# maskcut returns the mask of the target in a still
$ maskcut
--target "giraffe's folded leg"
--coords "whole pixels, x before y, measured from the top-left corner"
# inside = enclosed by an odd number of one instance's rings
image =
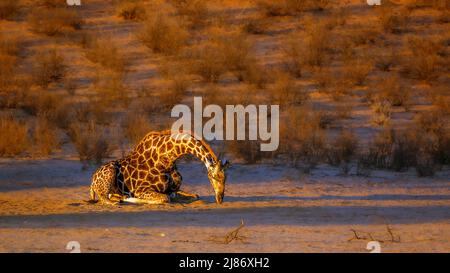
[[[126,202],[135,203],[156,204],[165,204],[170,202],[169,196],[166,194],[160,193],[153,191],[149,190],[143,192],[135,193],[135,198],[127,198],[122,201]]]
[[[197,194],[190,193],[179,190],[175,192],[174,192],[170,195],[171,201],[178,202],[191,202],[199,200],[199,195]]]

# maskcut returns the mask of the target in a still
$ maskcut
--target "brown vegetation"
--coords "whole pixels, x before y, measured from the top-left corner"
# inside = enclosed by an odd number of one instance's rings
[[[42,8],[38,7],[31,12],[28,17],[28,22],[32,30],[38,33],[41,33],[50,36],[60,35],[72,32],[81,28],[83,21],[77,11],[66,7],[62,8]]]
[[[2,116],[0,119],[0,155],[3,157],[11,157],[23,155],[23,154],[28,148],[30,143],[29,134],[29,128],[26,123],[7,116]]]

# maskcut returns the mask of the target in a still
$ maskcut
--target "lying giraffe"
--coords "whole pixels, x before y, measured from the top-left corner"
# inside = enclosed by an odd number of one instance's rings
[[[197,139],[192,134],[183,132],[175,133],[168,131],[161,132],[150,132],[143,138],[129,155],[121,159],[109,162],[97,169],[92,178],[92,183],[90,189],[90,200],[94,202],[96,194],[100,202],[108,204],[116,204],[122,200],[130,202],[157,204],[169,203],[171,199],[179,197],[198,199],[198,195],[181,191],[182,176],[177,170],[175,161],[183,155],[192,154],[201,160],[207,168],[208,177],[215,192],[215,199],[218,204],[222,203],[224,194],[226,177],[224,170],[229,166],[227,161],[221,162],[206,142]]]

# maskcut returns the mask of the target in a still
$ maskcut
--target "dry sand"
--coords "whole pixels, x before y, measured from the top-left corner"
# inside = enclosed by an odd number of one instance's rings
[[[183,189],[201,194],[201,200],[190,204],[148,205],[125,205],[114,207],[85,203],[88,197],[88,185],[93,168],[83,171],[80,164],[73,160],[10,160],[2,160],[0,166],[0,252],[68,252],[65,247],[69,241],[79,241],[82,252],[354,252],[365,252],[368,240],[350,240],[353,236],[352,228],[360,235],[381,241],[381,252],[450,252],[450,191],[449,170],[442,171],[434,178],[417,178],[413,172],[395,173],[376,171],[369,177],[343,176],[338,169],[322,166],[307,175],[286,167],[235,165],[230,171],[224,205],[213,204],[212,188],[200,163],[184,163],[180,168],[184,178]],[[243,240],[235,240],[228,244],[221,242],[227,233],[238,227],[241,219],[246,223],[238,235]],[[400,237],[400,242],[392,242],[387,226],[391,226],[395,238]]]

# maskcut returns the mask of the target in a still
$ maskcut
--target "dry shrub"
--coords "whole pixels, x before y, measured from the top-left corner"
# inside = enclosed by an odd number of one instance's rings
[[[174,19],[164,14],[152,14],[144,23],[143,29],[141,31],[138,36],[142,43],[151,49],[156,53],[162,53],[168,55],[176,53],[180,50],[181,47],[185,45],[188,36],[188,32]]]
[[[12,157],[21,155],[26,152],[30,144],[29,133],[28,135],[29,127],[26,123],[9,116],[2,116],[0,119],[0,156],[5,157]]]
[[[279,72],[275,77],[276,79],[274,84],[269,89],[271,102],[279,105],[283,108],[290,105],[303,105],[308,98],[308,95],[302,87],[298,85],[290,75],[285,73]]]
[[[350,119],[352,116],[352,112],[353,108],[351,104],[347,102],[343,102],[336,105],[335,108],[336,118],[341,119]]]
[[[179,75],[169,80],[169,84],[167,88],[163,92],[160,96],[160,103],[163,109],[161,110],[168,110],[172,109],[175,105],[180,103],[185,95],[190,85],[190,81],[188,77],[184,75]]]
[[[433,88],[428,92],[427,96],[429,100],[430,100],[434,107],[444,115],[450,115],[450,90],[446,87],[448,86],[437,86]]]
[[[48,87],[49,84],[53,82],[58,82],[64,78],[66,71],[66,67],[63,56],[55,49],[52,49],[36,55],[34,61],[33,72],[34,83],[44,88]]]
[[[20,8],[19,3],[17,0],[2,0],[0,3],[0,19],[8,19],[12,17],[18,13]]]
[[[423,129],[425,132],[429,132],[438,135],[443,134],[445,131],[448,120],[448,117],[444,115],[445,114],[441,112],[436,110],[432,110],[430,111],[422,112],[418,114],[415,118],[415,121],[418,127]]]
[[[44,116],[48,116],[48,114],[54,111],[54,110],[61,101],[61,97],[53,93],[41,90],[27,95],[23,106],[23,110],[31,115],[39,116],[37,115]]]
[[[52,36],[64,34],[72,32],[81,28],[83,21],[80,16],[75,9],[71,9],[67,7],[62,8],[37,8],[32,11],[28,17],[28,23],[33,31],[47,35]]]
[[[147,115],[141,113],[135,112],[128,112],[122,122],[122,126],[121,126],[124,136],[133,146],[139,142],[145,135],[153,129]]]
[[[9,92],[15,82],[16,68],[17,58],[14,56],[2,54],[0,54],[0,94],[5,94]]]
[[[400,78],[396,75],[392,75],[387,77],[380,83],[379,92],[378,96],[380,101],[384,99],[389,102],[391,106],[400,106],[404,107],[407,112],[411,104],[411,98],[410,89],[404,86]]]
[[[280,146],[279,151],[287,156],[287,158],[293,166],[301,166],[305,172],[310,172],[324,157],[326,149],[326,140],[325,131],[320,126],[320,120],[314,112],[304,107],[295,107],[289,109],[287,119],[280,128],[281,132]]]
[[[380,30],[377,29],[370,25],[357,25],[357,28],[352,31],[348,32],[350,33],[350,37],[352,41],[355,45],[372,45],[377,43],[381,36]]]
[[[105,107],[114,105],[119,106],[127,107],[130,102],[129,94],[127,89],[124,85],[124,74],[119,72],[111,71],[105,71],[97,73],[94,79],[93,89],[94,89],[98,96],[98,103],[104,105]]]
[[[438,54],[442,49],[442,45],[436,41],[430,38],[424,37],[418,37],[415,36],[407,38],[406,49],[408,54],[403,62],[403,66],[402,70],[403,74],[409,77],[414,79],[425,80],[429,81],[438,78],[441,71],[441,58]]]
[[[37,5],[42,6],[49,8],[64,7],[68,6],[67,5],[66,1],[58,0],[37,0]]]
[[[18,38],[10,35],[7,36],[0,32],[0,93],[4,99],[12,92],[15,84],[16,84],[17,66],[17,56],[19,52],[19,42]],[[7,104],[5,100],[5,102],[1,102],[1,104]]]
[[[263,88],[267,82],[267,77],[266,72],[262,66],[258,63],[257,58],[252,52],[252,45],[244,35],[240,34],[233,34],[228,36],[222,37],[217,41],[219,49],[223,52],[224,56],[223,57],[224,65],[228,71],[232,72],[238,79],[238,80],[257,85],[258,87]]]
[[[140,1],[132,0],[122,0],[117,3],[116,10],[117,15],[121,17],[126,20],[145,20],[146,18],[146,10],[144,5]]]
[[[191,68],[193,73],[201,76],[205,81],[210,82],[217,82],[220,78],[227,70],[225,63],[225,56],[220,46],[217,42],[209,41],[209,42],[196,46],[191,52],[190,58],[192,62]]]
[[[246,21],[243,26],[243,31],[250,34],[256,34],[254,35],[261,34],[265,34],[267,31],[268,26],[269,28],[269,22],[265,20],[263,19],[265,18],[253,18],[246,20]]]
[[[411,127],[404,130],[399,130],[387,129],[379,133],[370,144],[368,153],[365,159],[367,164],[374,167],[392,169],[396,171],[404,171],[411,167],[415,167],[419,176],[430,176],[434,174],[437,169],[439,164],[449,164],[450,154],[448,149],[450,144],[450,140],[448,132],[444,132],[439,135],[432,132],[428,132],[417,126],[415,130]]]
[[[53,152],[60,147],[60,141],[55,126],[51,123],[44,117],[39,117],[32,133],[33,141],[33,150],[32,152],[34,156],[43,157],[47,157]]]
[[[311,25],[309,29],[309,33],[306,41],[306,46],[303,57],[305,58],[306,63],[312,66],[322,66],[326,62],[328,57],[327,52],[329,48],[330,37],[331,35],[330,30],[326,23],[327,22],[319,22],[319,23]]]
[[[260,0],[256,2],[258,6],[263,12],[267,16],[276,16],[297,15],[301,13],[307,11],[315,11],[313,10],[321,11],[325,9],[330,6],[331,2],[330,0],[286,0],[278,1],[264,0]]]
[[[171,0],[172,5],[174,5],[178,12],[178,14],[186,18],[192,28],[199,28],[205,26],[207,22],[210,13],[208,8],[207,1],[197,0],[190,1],[180,0]]]
[[[418,114],[415,120],[416,127],[421,129],[422,137],[422,142],[418,144],[419,150],[417,154],[417,163],[416,170],[420,176],[432,176],[439,165],[450,164],[450,133],[447,126],[449,119],[445,114],[437,110],[433,110],[431,111]]]
[[[245,75],[244,75],[249,62],[252,62],[253,57],[251,53],[251,45],[248,41],[245,36],[241,35],[231,35],[231,36],[223,38],[217,41],[219,49],[223,51],[224,55],[224,65],[228,68],[226,69],[233,72],[239,80],[244,80]]]
[[[374,112],[374,116],[373,116],[371,121],[373,125],[380,126],[387,126],[390,122],[392,110],[391,109],[391,105],[389,101],[383,99],[381,100],[375,100],[373,104],[371,106],[372,111]]]
[[[72,96],[75,95],[76,91],[78,88],[78,84],[76,80],[72,78],[68,79],[67,78],[64,82],[64,87],[67,93]]]
[[[386,6],[386,7],[382,5],[379,9],[378,18],[382,28],[385,32],[392,33],[400,33],[405,30],[410,20],[410,10],[406,8],[400,8],[396,9],[391,6]]]
[[[231,152],[233,155],[242,160],[247,164],[255,164],[259,162],[270,154],[260,151],[261,141],[257,140],[235,140],[227,142],[227,151]]]
[[[358,138],[352,131],[342,130],[341,132],[330,146],[328,147],[327,154],[328,163],[336,166],[340,166],[346,175],[349,171],[349,165],[355,157],[357,153],[358,143]]]
[[[367,159],[371,165],[377,168],[389,168],[391,163],[391,156],[393,148],[394,139],[394,135],[393,130],[389,129],[384,129],[375,136],[372,140],[368,147],[368,152]]]
[[[79,156],[80,161],[84,164],[100,164],[104,158],[109,157],[113,149],[113,146],[109,137],[108,139],[108,133],[106,129],[98,125],[91,121],[86,124],[80,123],[73,123],[70,127],[68,132],[71,139],[74,144],[76,149]]]
[[[74,122],[84,123],[88,123],[89,121],[93,121],[98,124],[110,125],[112,120],[117,118],[109,112],[110,107],[101,102],[97,100],[92,99],[88,102],[76,102],[64,104],[61,105],[67,110],[61,113],[60,122],[56,124],[60,127],[66,129]],[[66,123],[62,123],[63,120],[66,120]]]
[[[307,36],[308,37],[304,38],[294,34],[289,40],[285,49],[285,51],[288,61],[288,68],[295,76],[302,76],[302,69],[304,65],[315,66],[322,67],[329,58],[328,54],[330,43],[330,31],[331,29],[325,19],[316,23],[310,22],[308,23]]]
[[[437,22],[443,24],[445,24],[450,23],[450,10],[448,9],[445,9],[441,10],[439,15],[436,19]]]
[[[126,65],[127,65],[125,57],[123,55],[110,39],[106,38],[102,39],[91,38],[86,41],[85,48],[86,57],[93,62],[98,63],[106,68],[122,73],[126,70]]]
[[[398,61],[398,52],[392,48],[387,50],[385,49],[380,50],[373,55],[372,60],[376,68],[380,69],[379,70],[387,72],[390,71],[397,65]]]
[[[373,65],[368,58],[363,57],[361,58],[357,58],[353,60],[347,62],[343,65],[342,72],[346,82],[351,85],[356,85],[360,86],[364,84],[369,74],[373,70]]]
[[[323,67],[315,70],[314,79],[319,87],[319,91],[324,93],[328,95],[335,101],[340,101],[346,96],[350,94],[351,87],[348,81],[343,77],[341,75],[340,71],[335,72],[328,68]]]
[[[4,55],[17,56],[20,50],[20,44],[21,42],[17,36],[10,35],[10,34],[6,36],[5,34],[1,33],[0,34],[0,55]]]
[[[415,0],[414,2],[409,4],[409,7],[412,8],[426,8],[445,9],[450,9],[450,2],[449,2],[446,0]]]

